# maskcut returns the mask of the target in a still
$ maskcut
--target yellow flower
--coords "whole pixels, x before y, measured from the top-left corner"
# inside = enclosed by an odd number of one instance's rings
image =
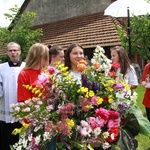
[[[74,121],[72,119],[68,119],[67,117],[66,121],[67,125],[71,128],[74,126]]]
[[[66,76],[66,80],[69,81],[73,79],[73,77],[72,76],[68,76],[67,78]]]
[[[62,75],[64,76],[68,76],[69,74],[69,72],[63,72]]]
[[[88,88],[84,87],[79,87],[81,88],[77,91],[80,92],[84,93],[88,92]]]
[[[17,134],[21,133],[22,129],[22,127],[20,128],[15,128],[12,132],[11,134],[13,135],[17,135]]]
[[[123,84],[126,90],[130,90],[130,86],[127,84]]]
[[[98,97],[97,97],[96,101],[98,105],[102,104],[103,100],[102,98]]]
[[[107,84],[110,86],[112,86],[115,82],[115,80],[107,80]]]
[[[113,99],[111,98],[107,100],[109,101],[107,102],[112,103],[113,101]]]
[[[110,92],[114,91],[113,90],[113,88],[109,87],[107,87],[106,90]]]
[[[66,72],[68,69],[68,67],[63,67],[61,70],[61,72]]]
[[[41,92],[38,96],[39,99],[42,95],[42,94]]]
[[[113,102],[113,95],[109,95],[108,98],[108,102],[111,103]]]
[[[40,93],[40,90],[36,90],[35,93],[36,94]]]
[[[89,96],[92,97],[94,96],[94,92],[90,90],[89,92]]]
[[[87,105],[84,107],[88,109],[92,107],[92,104],[88,105]]]
[[[23,125],[23,127],[27,129],[29,126],[30,125],[25,123],[25,122],[21,125]]]
[[[38,88],[33,88],[32,91],[33,94],[37,89]]]

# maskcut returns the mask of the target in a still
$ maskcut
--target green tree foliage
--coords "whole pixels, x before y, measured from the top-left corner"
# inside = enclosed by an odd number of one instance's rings
[[[10,8],[10,12],[11,10],[12,14],[4,14],[6,18],[7,19],[8,19],[12,22],[9,27],[5,28],[0,28],[0,41],[1,49],[6,49],[6,46],[9,42],[14,41],[18,42],[21,46],[22,51],[21,58],[23,60],[25,59],[28,51],[31,45],[35,43],[40,41],[40,37],[42,36],[42,29],[40,29],[32,30],[31,28],[34,21],[35,16],[36,18],[36,13],[34,12],[27,12],[21,15],[18,15],[20,10],[15,4],[15,6],[14,8]],[[7,60],[8,59],[7,56],[4,56],[0,58],[3,62]]]
[[[146,15],[142,16],[135,16],[130,18],[130,32],[131,46],[132,54],[140,54],[141,58],[145,60],[149,60],[150,56],[150,24],[150,17],[149,15]],[[120,36],[122,44],[122,46],[124,46],[128,51],[128,40],[127,27],[127,22],[125,22],[125,27],[122,27],[117,25],[116,27]]]

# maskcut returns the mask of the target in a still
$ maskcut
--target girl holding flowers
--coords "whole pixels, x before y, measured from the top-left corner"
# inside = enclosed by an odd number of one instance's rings
[[[47,46],[43,44],[39,43],[35,43],[37,44],[32,45],[30,49],[29,50],[26,60],[26,64],[25,68],[21,71],[18,77],[18,102],[24,101],[35,96],[34,95],[27,87],[23,86],[26,85],[36,86],[38,83],[37,84],[38,78],[38,74],[39,76],[44,66],[48,65],[49,59],[49,50]]]
[[[126,51],[123,47],[119,46],[114,46],[116,47],[112,47],[111,50],[111,58],[113,65],[113,66],[117,65],[117,64],[121,67],[118,67],[120,68],[116,67],[118,69],[114,70],[115,72],[116,70],[117,74],[121,74],[120,73],[122,74],[122,78],[127,80],[128,84],[129,84],[131,89],[135,89],[138,85],[138,81],[137,78],[136,73],[133,66],[131,64],[128,56]],[[115,67],[113,67],[111,70],[112,72]]]
[[[81,73],[78,69],[77,65],[79,62],[80,61],[84,59],[84,51],[82,47],[79,43],[71,43],[73,44],[69,45],[65,53],[65,66],[69,67],[68,68],[68,70],[72,71],[70,72],[70,76],[73,76],[76,81],[77,79],[79,84],[80,83],[81,77]]]

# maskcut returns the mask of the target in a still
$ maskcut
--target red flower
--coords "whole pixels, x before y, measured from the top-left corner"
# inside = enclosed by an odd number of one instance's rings
[[[120,64],[116,62],[117,63],[113,63],[112,66],[115,70],[116,69],[120,67]]]
[[[119,129],[118,128],[112,128],[109,131],[111,135],[107,139],[108,142],[112,143],[112,142],[116,141],[119,134]],[[113,135],[111,136],[111,135]]]
[[[103,100],[106,102],[108,102],[108,97],[107,96],[103,96]]]
[[[117,77],[117,73],[114,71],[110,72],[109,71],[108,75],[114,78]]]

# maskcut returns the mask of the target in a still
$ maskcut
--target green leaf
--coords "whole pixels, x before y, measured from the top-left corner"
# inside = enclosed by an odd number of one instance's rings
[[[138,106],[134,105],[132,108],[131,107],[129,111],[133,113],[136,117],[140,125],[140,133],[142,134],[150,137],[150,123],[147,118],[144,117],[142,113],[142,112]]]

